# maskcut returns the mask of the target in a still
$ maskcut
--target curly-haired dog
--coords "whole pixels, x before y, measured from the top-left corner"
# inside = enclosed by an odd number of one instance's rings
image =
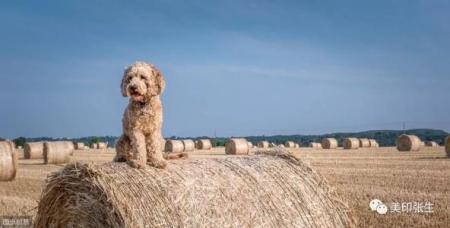
[[[142,62],[137,62],[125,69],[121,85],[122,95],[130,98],[129,104],[124,113],[122,121],[123,127],[123,133],[117,142],[116,147],[116,156],[113,161],[120,162],[126,162],[131,166],[137,168],[142,168],[147,164],[159,168],[165,168],[167,163],[163,156],[162,147],[162,135],[161,131],[162,121],[162,107],[160,99],[160,95],[164,89],[165,83],[161,73],[153,65]]]

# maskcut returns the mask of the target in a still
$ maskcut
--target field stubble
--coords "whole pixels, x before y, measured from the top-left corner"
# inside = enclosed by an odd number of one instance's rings
[[[360,227],[450,227],[450,159],[445,157],[445,153],[443,147],[428,147],[416,152],[399,152],[393,147],[385,148],[368,148],[353,150],[334,149],[330,150],[318,150],[307,148],[291,149],[294,154],[310,165],[320,174],[325,177],[330,185],[349,206],[352,214]],[[19,167],[16,180],[12,182],[0,182],[0,216],[11,216],[22,215],[35,216],[40,195],[45,183],[45,179],[48,174],[61,168],[63,165],[44,165],[42,160],[23,160],[23,151],[19,151]],[[389,212],[385,215],[380,215],[369,209],[369,202],[374,199],[379,199],[389,207],[394,203],[429,202],[433,204],[433,213],[395,212]],[[74,153],[72,160],[77,161],[100,163],[111,161],[115,152],[111,150],[81,150]],[[224,148],[214,148],[210,150],[196,151],[189,154],[195,157],[224,156]]]

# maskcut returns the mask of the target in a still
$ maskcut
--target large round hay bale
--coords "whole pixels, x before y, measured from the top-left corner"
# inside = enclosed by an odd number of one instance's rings
[[[54,142],[45,142],[44,145],[44,151],[43,155],[45,164],[59,164],[66,163],[70,161],[70,154],[73,150],[72,151],[70,147],[68,147],[67,142],[63,141],[58,141]]]
[[[85,146],[83,142],[75,142],[74,145],[76,150],[84,150],[85,148]]]
[[[92,149],[98,149],[98,143],[92,143],[90,147]]]
[[[225,145],[225,153],[228,154],[234,154],[232,155],[241,154],[248,154],[250,149],[248,146],[247,140],[244,138],[232,138],[228,140]]]
[[[446,151],[448,157],[450,157],[450,136],[447,136],[444,143],[445,143],[445,147]]]
[[[63,142],[69,151],[69,155],[73,155],[75,148],[75,146],[73,142],[69,141],[60,141]]]
[[[379,146],[378,142],[374,139],[369,139],[370,147],[378,148]]]
[[[325,149],[336,149],[338,145],[338,143],[336,139],[334,138],[325,138],[323,139],[322,140],[322,148]]]
[[[286,148],[295,148],[295,143],[292,141],[286,141],[284,145]]]
[[[360,138],[359,141],[359,147],[364,148],[370,147],[370,140],[366,138]]]
[[[42,159],[43,157],[44,143],[42,142],[30,142],[25,144],[24,153],[24,158],[27,159]]]
[[[434,141],[426,141],[425,144],[427,147],[438,147],[439,145]]]
[[[249,148],[249,149],[253,148],[253,143],[252,143],[248,141],[247,143]]]
[[[107,149],[107,143],[103,142],[99,142],[97,145],[97,149]]]
[[[260,148],[269,148],[269,142],[267,141],[260,141],[259,143],[258,141],[257,147]]]
[[[197,140],[196,147],[197,149],[202,150],[210,150],[212,147],[211,141],[208,139],[199,139],[201,140]]]
[[[402,135],[401,135],[397,138],[396,143],[397,149],[400,151],[416,151],[420,150],[421,145],[421,141],[417,136],[413,135],[408,135],[404,134]]]
[[[193,140],[182,140],[183,145],[184,149],[184,152],[188,152],[196,150],[195,149],[195,144]]]
[[[345,138],[343,141],[343,148],[346,149],[358,149],[360,145],[360,140],[357,139],[359,138]]]
[[[18,158],[14,143],[10,141],[0,141],[0,181],[11,181],[15,179],[18,165]]]
[[[309,148],[310,147],[314,149],[322,149],[322,144],[320,143],[314,142],[310,142],[309,144]]]
[[[296,143],[295,142],[294,148],[300,148],[300,144]]]
[[[165,146],[165,150],[166,152],[175,153],[183,152],[184,150],[184,146],[182,141],[178,140],[167,140]]]
[[[36,227],[204,227],[354,227],[348,214],[348,207],[343,204],[332,191],[325,180],[296,158],[286,155],[255,155],[223,158],[200,158],[171,161],[167,169],[163,170],[153,168],[145,169],[134,169],[123,163],[89,164],[72,164],[57,172],[50,175],[41,197],[35,222]]]

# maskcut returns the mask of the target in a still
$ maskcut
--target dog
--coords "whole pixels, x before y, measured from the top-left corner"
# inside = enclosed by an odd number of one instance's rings
[[[134,168],[143,168],[147,165],[163,169],[167,166],[167,162],[164,157],[163,152],[163,139],[161,130],[163,119],[163,113],[160,95],[163,91],[165,87],[165,82],[163,77],[159,70],[153,65],[145,62],[136,62],[125,69],[121,84],[121,89],[123,97],[129,97],[129,103],[123,115],[122,123],[123,129],[123,133],[116,144],[116,155],[114,159],[115,162],[125,162]]]

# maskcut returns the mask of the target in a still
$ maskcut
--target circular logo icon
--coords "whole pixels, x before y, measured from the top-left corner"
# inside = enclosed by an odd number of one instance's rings
[[[383,204],[380,204],[376,209],[377,212],[382,215],[386,214],[388,210],[387,206]]]
[[[376,211],[378,206],[382,204],[383,204],[380,200],[376,199],[375,199],[371,201],[369,205],[369,206],[372,211]]]

